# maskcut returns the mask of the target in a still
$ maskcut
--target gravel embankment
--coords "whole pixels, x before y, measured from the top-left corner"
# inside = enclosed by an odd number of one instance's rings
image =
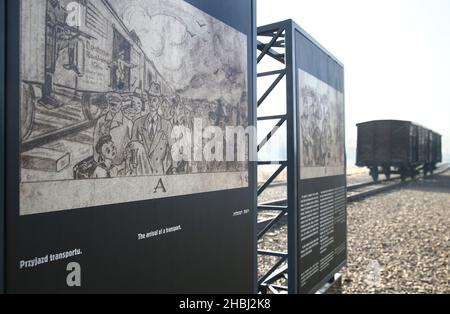
[[[348,210],[349,261],[348,266],[343,273],[343,285],[344,293],[450,293],[450,273],[449,269],[450,253],[450,173],[420,182],[413,183],[406,187],[392,192],[371,198],[361,202],[349,205]]]
[[[348,206],[348,235],[349,255],[348,266],[343,272],[343,293],[450,293],[450,173],[410,184],[403,188],[388,193],[382,194]],[[281,226],[272,232],[267,241],[262,245],[264,249],[275,250],[282,250],[286,244],[286,239],[284,235],[285,227]],[[260,268],[266,270],[271,264],[268,259],[264,259]],[[271,195],[278,199],[275,190]]]

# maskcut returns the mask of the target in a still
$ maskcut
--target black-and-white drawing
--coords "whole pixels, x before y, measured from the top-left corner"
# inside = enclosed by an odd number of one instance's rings
[[[300,112],[300,165],[301,179],[307,179],[331,176],[341,175],[345,174],[345,119],[344,94],[322,81],[302,70],[299,70]]]
[[[243,187],[248,185],[247,162],[207,162],[173,161],[171,132],[175,126],[182,126],[193,130],[194,119],[202,119],[203,127],[248,126],[247,39],[245,35],[181,0],[32,0],[21,0],[21,146],[22,150],[21,189],[21,215],[87,207]],[[162,177],[165,185],[163,195],[154,189]]]

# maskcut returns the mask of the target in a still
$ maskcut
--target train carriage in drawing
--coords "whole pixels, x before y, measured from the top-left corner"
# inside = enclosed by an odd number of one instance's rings
[[[135,32],[127,28],[113,8],[106,0],[21,0],[21,9],[28,18],[21,21],[21,119],[22,151],[28,151],[63,136],[91,127],[102,112],[106,93],[112,91],[123,93],[130,92],[142,93],[149,89],[153,81],[161,85],[162,93],[167,95],[173,92],[144,52],[139,38]]]

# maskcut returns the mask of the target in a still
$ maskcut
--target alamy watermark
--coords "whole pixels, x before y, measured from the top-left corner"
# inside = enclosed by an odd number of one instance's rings
[[[66,24],[71,27],[78,27],[82,24],[83,8],[82,4],[81,4],[77,2],[69,2],[66,7],[67,15],[66,20]]]
[[[256,126],[250,126],[246,128],[240,126],[228,126],[224,127],[210,126],[203,128],[203,119],[194,119],[193,130],[184,126],[175,126],[172,131],[171,137],[172,143],[172,159],[177,162],[187,161],[188,162],[200,162],[204,161],[209,162],[234,162],[257,161],[256,151],[249,147],[256,147]]]
[[[382,283],[381,278],[381,274],[383,270],[382,266],[380,265],[378,261],[374,260],[372,260],[367,267],[367,271],[366,284],[371,288],[375,288],[381,286]]]

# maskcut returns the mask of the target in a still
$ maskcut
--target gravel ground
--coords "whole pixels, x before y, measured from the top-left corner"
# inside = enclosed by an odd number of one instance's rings
[[[348,267],[343,270],[343,292],[348,294],[361,293],[450,293],[450,272],[449,268],[450,254],[450,172],[440,176],[410,184],[406,187],[349,205],[348,210],[349,254]],[[268,241],[260,244],[260,248],[271,250],[283,250],[286,244],[285,227],[281,225],[269,235]],[[261,258],[260,271],[267,270],[273,261],[266,258]],[[277,197],[276,187],[269,195],[277,200],[283,196]]]
[[[349,258],[348,266],[343,273],[343,293],[450,293],[449,283],[450,279],[449,262],[450,258],[450,173],[427,180],[411,184],[407,187],[353,204],[348,206]]]

